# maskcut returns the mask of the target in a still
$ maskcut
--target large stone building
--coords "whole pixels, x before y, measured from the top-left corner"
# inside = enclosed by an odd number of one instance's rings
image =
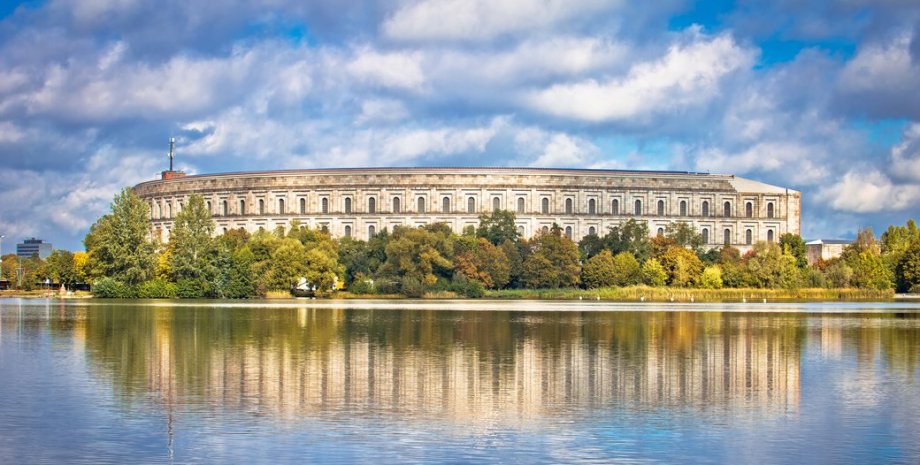
[[[558,224],[567,235],[576,241],[591,233],[604,234],[607,229],[633,218],[647,223],[651,234],[661,233],[670,222],[685,221],[701,233],[708,246],[730,244],[743,250],[756,241],[776,241],[783,232],[800,233],[800,192],[730,175],[682,172],[515,168],[355,168],[253,172],[187,176],[169,176],[137,185],[134,191],[150,205],[152,232],[165,241],[176,217],[191,194],[203,195],[216,223],[218,233],[237,228],[271,230],[295,220],[312,228],[326,228],[334,235],[365,239],[385,228],[445,222],[458,233],[468,226],[478,225],[478,215],[500,209],[514,211],[519,232],[527,238]]]

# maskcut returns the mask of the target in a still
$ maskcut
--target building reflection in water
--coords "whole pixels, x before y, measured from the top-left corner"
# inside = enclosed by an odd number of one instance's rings
[[[558,313],[328,310],[322,309],[245,309],[118,307],[82,308],[66,319],[97,373],[111,380],[126,401],[153,396],[168,406],[200,406],[292,418],[337,413],[399,413],[415,417],[436,416],[466,421],[512,420],[607,408],[652,409],[692,408],[755,415],[795,411],[799,405],[801,353],[807,330],[801,316],[712,313]]]

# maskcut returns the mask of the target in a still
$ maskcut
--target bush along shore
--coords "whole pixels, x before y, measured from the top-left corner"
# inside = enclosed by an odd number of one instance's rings
[[[48,259],[23,260],[22,291],[47,280],[69,287],[79,283],[91,284],[94,296],[109,298],[267,298],[297,295],[378,298],[399,296],[412,298],[581,299],[666,302],[671,301],[854,300],[891,300],[896,292],[920,292],[920,232],[912,219],[903,226],[891,226],[877,238],[870,229],[862,230],[839,258],[807,264],[804,241],[796,234],[783,234],[777,242],[758,242],[744,255],[731,246],[712,247],[688,223],[672,222],[661,235],[650,236],[646,223],[630,219],[600,235],[590,234],[576,243],[555,227],[528,240],[518,235],[513,212],[499,210],[480,216],[480,225],[457,234],[443,223],[383,230],[367,241],[333,237],[324,230],[311,229],[296,222],[272,231],[260,230],[251,234],[241,228],[216,236],[214,223],[202,197],[192,194],[176,216],[168,243],[151,241],[148,205],[127,188],[114,198],[110,213],[97,220],[84,240],[86,252],[55,251]],[[3,274],[13,276],[17,265],[14,255],[3,256]]]

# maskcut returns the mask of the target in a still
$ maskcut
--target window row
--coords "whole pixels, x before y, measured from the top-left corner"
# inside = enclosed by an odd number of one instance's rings
[[[156,218],[163,217],[172,218],[174,215],[172,202],[166,201],[163,212],[159,203],[154,202],[150,214]],[[229,200],[221,200],[218,212],[213,210],[211,201],[207,201],[207,208],[212,214],[226,216],[232,214]],[[466,200],[466,212],[472,214],[479,213],[476,197],[469,196]],[[440,204],[440,213],[453,213],[450,196],[442,196]],[[427,213],[427,197],[420,196],[416,198],[415,213]],[[354,213],[354,203],[352,197],[343,197],[342,209],[345,214]],[[540,197],[540,214],[551,214],[550,197]],[[397,214],[402,212],[401,197],[395,196],[391,198],[390,211]],[[574,199],[570,197],[564,199],[564,214],[576,214]],[[366,213],[377,214],[377,197],[367,197]],[[240,215],[250,214],[245,198],[237,202],[235,214]],[[643,202],[640,198],[633,201],[632,215],[644,215]],[[665,200],[657,200],[655,213],[659,216],[668,216]],[[722,217],[733,217],[733,203],[726,200],[722,206]],[[258,199],[256,208],[251,214],[268,214],[265,199]],[[590,215],[599,214],[597,199],[589,199],[586,213]],[[279,197],[274,214],[294,213],[288,212],[285,199]],[[700,205],[701,217],[711,217],[710,201],[703,200]],[[320,197],[320,213],[326,214],[330,213],[330,202],[328,197]],[[678,216],[689,216],[688,204],[687,200],[679,200]],[[754,218],[754,203],[748,200],[744,205],[744,217]],[[611,199],[610,214],[621,215],[620,199]],[[516,213],[526,213],[526,202],[524,197],[517,197],[516,202]],[[301,197],[298,201],[298,214],[307,214],[307,200]],[[766,204],[766,218],[775,218],[774,201]],[[492,198],[492,210],[499,210],[502,206],[501,198],[497,196]],[[180,211],[183,203],[178,202]]]

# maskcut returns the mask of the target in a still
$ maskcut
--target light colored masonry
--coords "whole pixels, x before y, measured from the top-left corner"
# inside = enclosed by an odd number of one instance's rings
[[[175,218],[191,194],[202,194],[220,233],[236,228],[273,230],[294,220],[313,228],[326,228],[334,235],[365,239],[385,228],[392,230],[395,225],[416,226],[438,222],[447,223],[455,232],[479,224],[478,215],[500,209],[514,211],[519,232],[526,238],[547,230],[555,223],[576,242],[589,233],[602,234],[631,218],[646,222],[652,235],[660,232],[671,222],[684,221],[700,232],[709,246],[730,244],[744,250],[757,241],[775,241],[785,232],[800,233],[801,196],[800,192],[730,175],[681,172],[514,168],[359,168],[250,172],[172,177],[141,183],[133,190],[151,206],[152,234],[165,241]]]

